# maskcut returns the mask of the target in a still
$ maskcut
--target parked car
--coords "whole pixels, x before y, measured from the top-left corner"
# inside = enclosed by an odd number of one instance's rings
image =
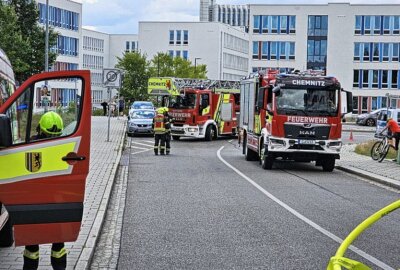
[[[152,102],[150,101],[136,101],[132,103],[130,107],[129,112],[130,114],[133,110],[142,109],[146,109],[155,110],[155,108]]]
[[[376,110],[369,112],[371,113],[364,113],[357,116],[356,120],[356,124],[366,126],[376,126],[378,114],[383,110],[388,110],[385,108],[381,108]]]
[[[153,134],[153,131],[154,132],[152,127],[153,119],[155,116],[155,110],[151,109],[135,109],[130,113],[128,118],[127,133],[128,136],[133,136],[136,134]]]
[[[398,109],[385,109],[381,110],[379,114],[378,113],[375,135],[378,136],[378,135],[385,127],[387,123],[387,118],[389,117],[395,119],[399,124],[400,126],[400,108],[396,108]]]

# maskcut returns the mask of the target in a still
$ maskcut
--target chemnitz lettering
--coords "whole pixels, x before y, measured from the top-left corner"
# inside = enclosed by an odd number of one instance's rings
[[[313,86],[319,86],[323,87],[325,86],[325,82],[324,81],[308,80],[292,80],[292,84],[296,85]]]

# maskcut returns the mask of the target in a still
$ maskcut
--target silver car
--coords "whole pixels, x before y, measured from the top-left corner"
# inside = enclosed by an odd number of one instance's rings
[[[140,109],[138,110],[132,110],[129,115],[127,129],[127,134],[128,136],[132,136],[136,134],[153,134],[153,126],[152,128],[153,119],[155,116],[155,110],[144,109]]]

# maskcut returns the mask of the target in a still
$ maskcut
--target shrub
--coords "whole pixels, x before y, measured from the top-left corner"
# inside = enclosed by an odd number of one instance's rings
[[[355,148],[355,152],[358,154],[364,155],[366,156],[370,156],[372,146],[373,146],[376,141],[377,140],[371,140],[357,145]],[[393,159],[397,158],[397,151],[396,151],[392,148],[390,148],[389,151],[388,156],[387,154],[386,159]]]

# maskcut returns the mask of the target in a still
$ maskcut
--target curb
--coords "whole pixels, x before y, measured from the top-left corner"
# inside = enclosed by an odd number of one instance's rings
[[[350,129],[342,129],[342,131],[346,132],[350,132],[365,133],[375,133],[372,129],[371,131],[369,130],[360,130],[354,129],[356,130]]]
[[[89,269],[90,264],[92,260],[94,253],[95,247],[98,241],[100,232],[104,222],[106,215],[107,207],[109,203],[111,197],[110,195],[117,175],[117,171],[121,160],[123,149],[124,144],[126,136],[126,124],[124,124],[124,129],[123,127],[124,135],[119,146],[118,152],[112,171],[111,176],[108,182],[105,190],[95,219],[91,230],[80,255],[75,266],[75,269]]]
[[[393,188],[400,189],[400,181],[394,180],[387,177],[382,176],[359,169],[346,166],[339,165],[334,168],[359,176],[360,176],[379,183]]]

